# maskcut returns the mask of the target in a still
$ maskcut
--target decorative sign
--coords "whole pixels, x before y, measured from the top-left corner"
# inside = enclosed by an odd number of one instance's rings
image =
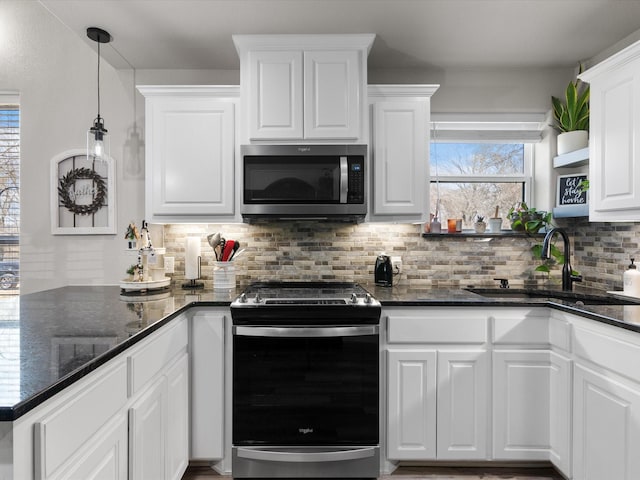
[[[588,179],[587,174],[575,174],[571,175],[562,175],[558,176],[557,185],[557,207],[573,205],[587,205],[587,191],[582,189],[581,182]]]
[[[116,234],[114,205],[115,197],[113,159],[109,158],[107,162],[88,160],[84,150],[72,150],[54,157],[51,164],[51,206],[52,234]]]

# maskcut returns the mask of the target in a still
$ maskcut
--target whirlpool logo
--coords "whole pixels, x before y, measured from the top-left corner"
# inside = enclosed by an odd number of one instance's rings
[[[299,427],[298,432],[304,435],[306,435],[314,432],[314,430],[313,428],[305,427],[304,428],[300,428]]]

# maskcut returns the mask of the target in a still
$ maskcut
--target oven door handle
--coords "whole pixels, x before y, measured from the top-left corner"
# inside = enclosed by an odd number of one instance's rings
[[[297,463],[326,462],[347,461],[368,458],[374,456],[376,449],[375,447],[358,448],[343,450],[312,452],[302,452],[244,448],[240,447],[236,449],[238,457],[255,460]]]
[[[319,327],[269,327],[247,326],[233,326],[233,335],[240,336],[265,337],[291,337],[295,338],[310,337],[341,337],[352,336],[375,335],[379,333],[379,325],[366,325],[362,326]]]

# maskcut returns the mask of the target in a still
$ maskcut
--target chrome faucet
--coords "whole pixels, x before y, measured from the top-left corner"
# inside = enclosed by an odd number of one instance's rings
[[[543,246],[541,254],[541,258],[544,260],[549,259],[551,255],[551,240],[555,233],[557,233],[562,237],[564,245],[564,260],[562,272],[562,291],[572,291],[573,286],[573,282],[582,282],[582,276],[573,274],[570,262],[570,242],[567,234],[562,228],[552,228],[546,235],[543,242]]]

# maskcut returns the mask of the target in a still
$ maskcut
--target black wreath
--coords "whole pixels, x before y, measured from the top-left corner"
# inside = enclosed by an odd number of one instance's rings
[[[71,170],[59,180],[58,193],[63,206],[76,215],[88,215],[96,213],[104,204],[107,192],[106,184],[104,180],[98,173],[91,169],[87,168],[77,168]],[[77,205],[71,198],[69,194],[69,189],[78,179],[89,179],[94,182],[96,190],[93,203],[85,205]]]

